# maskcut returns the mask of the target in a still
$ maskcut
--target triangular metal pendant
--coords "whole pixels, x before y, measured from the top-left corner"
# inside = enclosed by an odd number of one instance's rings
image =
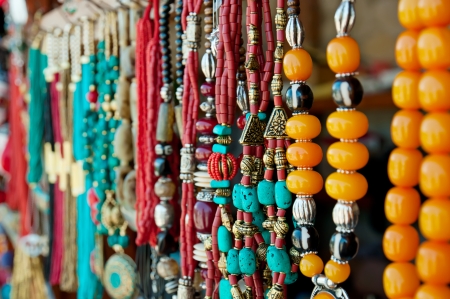
[[[284,108],[279,107],[275,107],[273,111],[267,124],[266,129],[264,133],[264,137],[267,138],[288,138],[287,134],[285,132],[286,123],[288,118]]]
[[[239,142],[244,145],[260,145],[264,144],[263,129],[262,131],[260,121],[257,115],[251,114],[250,114],[249,118],[248,118]]]

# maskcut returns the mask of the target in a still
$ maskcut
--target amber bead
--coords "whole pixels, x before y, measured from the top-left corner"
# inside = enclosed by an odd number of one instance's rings
[[[315,295],[313,299],[335,299],[335,297],[329,293],[327,292],[322,292],[318,293],[316,296]]]
[[[420,170],[420,188],[423,194],[428,197],[450,197],[450,156],[446,155],[436,155],[432,154],[425,157],[422,163]]]
[[[403,27],[410,29],[422,29],[423,25],[422,21],[419,15],[418,0],[400,0],[398,7],[398,17],[400,22]]]
[[[426,283],[439,284],[450,284],[450,244],[441,242],[433,241],[426,241],[421,244],[418,251],[416,259],[416,265],[418,274],[421,280]]]
[[[355,201],[361,199],[367,193],[368,185],[367,181],[364,176],[357,172],[350,174],[346,174],[335,172],[334,171],[327,179],[325,183],[326,193],[331,197],[337,200],[351,201]]]
[[[450,109],[450,73],[446,71],[438,70],[431,70],[433,71],[428,71],[423,74],[419,82],[418,90],[419,92],[419,100],[422,108],[427,111],[445,111]]]
[[[402,225],[394,224],[389,227],[385,232],[383,239],[383,250],[386,257],[390,260],[396,262],[407,262],[412,260],[415,258],[419,244],[419,235],[416,229],[409,225]]]
[[[290,137],[297,140],[305,140],[316,138],[320,134],[321,130],[321,125],[319,119],[315,116],[307,114],[300,114],[289,118],[286,124],[286,134]]]
[[[417,219],[419,213],[421,202],[420,195],[418,191],[412,188],[394,187],[388,191],[386,196],[385,203],[385,214],[387,218],[391,223],[400,224],[406,225],[414,223]]]
[[[306,81],[310,77],[312,73],[313,65],[312,60],[310,54],[305,50],[301,48],[297,49],[292,49],[287,52],[284,56],[283,61],[283,69],[286,76],[289,80],[294,81]]]
[[[417,45],[419,34],[417,31],[407,30],[400,34],[397,40],[395,48],[395,55],[397,64],[402,68],[406,70],[413,71],[417,71],[421,69],[421,65],[420,64],[417,49]]]
[[[447,198],[433,198],[427,200],[422,206],[420,210],[419,224],[420,230],[424,237],[431,240],[442,241],[450,241],[450,200]]]
[[[310,142],[299,142],[291,145],[289,147],[286,151],[286,158],[290,164],[296,167],[312,167],[316,166],[321,162],[323,155],[321,147],[318,144]]]
[[[319,173],[315,171],[310,171],[296,170],[288,174],[286,181],[287,187],[291,193],[298,194],[316,194],[322,190],[323,184],[323,178]]]
[[[421,76],[421,72],[409,71],[401,71],[396,77],[393,82],[392,91],[392,95],[394,103],[396,106],[402,109],[419,109],[420,105],[417,86],[418,87]]]
[[[327,47],[327,58],[328,64],[331,70],[336,73],[351,73],[355,72],[358,68],[360,63],[360,52],[358,43],[352,38],[348,36],[333,38],[329,43]]]
[[[359,138],[363,136],[367,133],[369,125],[367,117],[365,114],[359,111],[338,111],[331,113],[327,120],[326,126],[330,135],[336,138],[341,139],[355,139]]]
[[[444,70],[450,67],[450,55],[447,54],[450,52],[450,29],[443,27],[430,27],[432,28],[427,28],[421,31],[418,41],[417,45],[418,49],[419,60],[423,68],[430,69],[440,69]]]
[[[393,299],[398,298],[402,298],[414,295],[420,284],[419,278],[417,274],[417,271],[414,265],[410,263],[390,263],[385,269],[383,275],[383,286],[386,296]]]
[[[327,155],[327,159],[330,165],[335,168],[339,169],[348,170],[357,170],[363,168],[367,163],[369,159],[369,153],[365,145],[361,143],[357,142],[348,143],[350,142],[335,142],[328,148]]]
[[[422,155],[420,151],[416,149],[411,149],[395,148],[391,153],[389,157],[388,164],[388,175],[390,180],[394,185],[402,187],[413,187],[419,183],[419,177],[420,167],[422,159]]]
[[[421,20],[424,25],[428,27],[435,26],[446,26],[450,24],[450,2],[447,0],[418,0],[419,15]]]
[[[417,291],[415,295],[414,299],[446,299],[450,298],[450,289],[448,286],[442,285],[427,284],[423,284]]]
[[[321,273],[323,271],[324,265],[322,259],[318,256],[314,254],[308,254],[303,257],[300,263],[300,270],[303,275],[307,277],[312,277],[316,275]]]
[[[423,115],[420,111],[414,110],[399,110],[394,116],[391,123],[391,134],[392,140],[396,146],[409,149],[414,149],[420,147],[420,136],[419,132]]]
[[[420,139],[422,148],[429,153],[442,154],[450,152],[450,114],[443,112],[438,112],[434,113],[430,113],[425,116],[421,124],[420,129]]]
[[[333,261],[334,260],[329,260],[325,266],[324,272],[325,272],[326,277],[336,283],[341,283],[347,280],[350,274],[350,266],[348,263],[344,264],[339,264]]]

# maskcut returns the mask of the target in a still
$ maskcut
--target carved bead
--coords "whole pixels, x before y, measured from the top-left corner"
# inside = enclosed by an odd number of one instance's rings
[[[256,83],[250,83],[249,94],[248,93],[250,105],[256,103],[258,103],[260,95],[259,90],[259,89]]]
[[[299,225],[312,225],[314,222],[316,214],[316,205],[314,199],[309,197],[310,198],[305,198],[297,197],[293,205],[293,214],[294,218]]]
[[[285,218],[283,217],[278,217],[278,219],[274,226],[274,231],[277,235],[277,238],[279,238],[283,239],[289,230],[289,225],[285,222]]]
[[[288,21],[286,28],[286,38],[289,44],[292,48],[301,47],[303,43],[304,39],[304,31],[303,26],[300,20],[296,17],[290,17]]]
[[[275,153],[274,149],[272,149],[268,148],[265,153],[263,157],[264,165],[265,163],[266,168],[271,169],[273,169],[275,166],[275,158],[274,160]]]
[[[213,56],[212,51],[208,49],[203,56],[201,62],[201,67],[204,74],[206,78],[214,78],[215,74],[216,64],[215,65],[215,60]]]
[[[253,157],[249,155],[244,155],[244,156],[240,164],[241,172],[242,174],[246,175],[250,175],[252,171],[254,171],[255,166],[254,165]]]
[[[333,220],[336,226],[338,231],[352,231],[356,226],[358,222],[359,216],[359,210],[358,206],[356,202],[352,202],[338,201],[335,206],[333,210]]]
[[[285,169],[286,167],[287,160],[286,158],[286,154],[283,148],[277,148],[275,151],[275,164],[277,169]]]
[[[271,83],[271,87],[273,95],[281,95],[282,87],[283,89],[283,84],[281,75],[277,74],[275,75],[274,75]]]
[[[161,199],[165,199],[169,200],[173,197],[176,190],[176,187],[172,180],[168,178],[164,178],[162,177],[158,179],[159,180],[155,183],[154,190],[155,194]]]
[[[282,8],[277,8],[276,11],[275,22],[276,26],[276,30],[284,30],[285,27],[287,22],[287,18],[286,14]]]
[[[158,275],[167,280],[169,280],[177,277],[179,273],[179,268],[178,264],[174,259],[167,257],[162,257],[159,261],[157,265],[157,271]]]
[[[250,44],[255,45],[259,44],[259,33],[258,29],[255,25],[251,24],[249,25],[248,38]]]

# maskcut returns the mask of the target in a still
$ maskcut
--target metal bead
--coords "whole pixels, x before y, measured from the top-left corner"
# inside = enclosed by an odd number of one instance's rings
[[[276,234],[278,239],[279,238],[284,239],[285,235],[288,233],[289,229],[289,225],[285,222],[285,218],[283,217],[278,217],[277,221],[274,226],[274,231]]]
[[[220,258],[218,262],[218,266],[219,270],[226,279],[228,277],[227,266],[227,262],[225,253],[222,252],[220,255]]]
[[[215,192],[216,196],[227,197],[231,196],[231,192],[232,193],[230,188],[217,188]]]
[[[206,78],[214,78],[215,74],[216,66],[214,57],[211,50],[209,49],[208,48],[202,58],[201,63],[202,72],[203,72]]]
[[[259,70],[259,64],[257,60],[256,55],[252,53],[251,53],[249,54],[248,55],[248,59],[245,64],[245,68],[251,73]]]
[[[286,102],[289,108],[294,113],[299,113],[303,111],[309,111],[313,104],[314,96],[311,89],[307,84],[301,83],[302,84],[295,83],[290,86],[286,92]]]
[[[353,232],[347,233],[335,232],[332,237],[329,245],[331,254],[339,261],[347,262],[354,258],[358,252],[359,246],[359,241],[357,237]]]
[[[245,175],[250,175],[253,170],[254,172],[255,167],[254,164],[253,157],[249,155],[244,155],[240,163],[241,173]]]
[[[251,105],[254,103],[258,103],[260,94],[259,89],[256,83],[250,83],[249,94],[248,94],[250,105]]]
[[[200,136],[199,137],[199,142],[201,143],[208,144],[212,144],[214,141],[214,136],[206,135],[202,135]]]
[[[286,154],[283,148],[276,148],[275,153],[275,163],[276,167],[278,170],[287,168],[286,167],[287,159],[286,157]]]
[[[304,33],[304,29],[302,23],[298,18],[299,17],[289,17],[289,19],[286,28],[286,38],[289,44],[292,48],[297,48],[302,46],[304,39],[305,34]]]
[[[273,95],[281,95],[281,92],[283,88],[283,84],[282,77],[280,74],[275,74],[273,77],[271,84],[271,87]],[[277,48],[278,50],[278,47]]]
[[[343,0],[337,10],[335,14],[334,18],[337,34],[339,36],[347,35],[353,27],[355,20],[356,13],[355,13],[353,0]]]
[[[242,112],[248,112],[249,110],[249,106],[247,94],[245,88],[245,82],[243,81],[239,81],[236,91],[237,103]]]
[[[249,27],[248,35],[248,39],[250,43],[250,44],[255,45],[259,44],[259,32],[257,26],[250,24]]]
[[[167,280],[170,280],[177,277],[179,273],[179,268],[178,264],[174,259],[167,257],[162,257],[159,261],[157,265],[157,271],[158,275]]]
[[[175,184],[174,184],[170,178],[166,178],[160,177],[156,183],[155,182],[154,189],[155,195],[156,195],[162,200],[170,200],[174,195],[176,188]]]
[[[168,229],[172,226],[174,218],[174,210],[172,206],[168,203],[164,201],[162,201],[155,207],[154,214],[155,224],[160,228],[164,230]]]
[[[226,145],[230,145],[232,142],[231,136],[218,136],[216,139],[217,143],[219,144]]]
[[[267,252],[269,245],[264,243],[259,244],[258,249],[257,247],[256,255],[259,261],[262,262],[266,262],[267,258]]]
[[[275,158],[274,160],[275,153],[274,149],[267,148],[263,157],[263,161],[265,165],[268,169],[273,169],[275,166]]]
[[[348,76],[346,77],[341,77],[335,80],[332,87],[332,95],[335,103],[341,108],[354,108],[361,103],[363,96],[363,89],[361,84],[358,79],[357,79],[352,76]]]
[[[155,147],[155,151],[156,155],[163,155],[164,153],[164,146],[161,144],[157,144]]]
[[[314,199],[311,197],[297,197],[293,205],[293,215],[298,225],[313,225],[316,215],[316,205]]]
[[[276,11],[275,20],[276,30],[284,30],[287,22],[287,16],[283,8],[277,8]]]
[[[299,263],[300,265],[301,258],[302,258],[300,253],[293,247],[292,246],[289,252],[291,259],[293,263],[298,265]]]
[[[337,227],[337,231],[349,232],[353,230],[357,225],[359,217],[359,209],[357,203],[355,202],[338,201],[335,206],[332,213],[334,222]]]

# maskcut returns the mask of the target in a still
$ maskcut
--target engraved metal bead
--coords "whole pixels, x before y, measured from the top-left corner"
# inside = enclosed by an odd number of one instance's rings
[[[176,188],[175,184],[173,183],[171,179],[162,177],[160,177],[154,186],[154,191],[157,196],[162,200],[170,200],[174,195]]]
[[[264,243],[259,244],[258,249],[257,247],[256,255],[259,261],[262,262],[266,262],[267,258],[267,254],[268,246],[270,245]]]
[[[275,166],[275,158],[274,160],[275,153],[274,149],[272,149],[268,148],[268,150],[267,148],[263,157],[263,161],[266,167],[270,169],[273,169]]]
[[[255,25],[251,24],[249,25],[248,38],[250,44],[255,45],[259,44],[259,33],[258,29]]]
[[[208,190],[203,190],[197,193],[196,199],[199,201],[208,202],[209,202],[213,201],[214,193],[212,189],[206,189]]]
[[[232,193],[230,188],[217,188],[215,192],[216,196],[227,197],[231,196],[231,192]]]
[[[155,223],[160,229],[164,230],[168,229],[172,226],[174,218],[174,210],[172,206],[169,203],[162,201],[155,207],[154,214]]]
[[[259,89],[256,83],[250,83],[249,94],[249,100],[250,104],[254,103],[258,103],[260,94],[259,91]]]
[[[202,135],[200,136],[199,137],[199,142],[201,143],[208,144],[212,144],[214,141],[214,136],[210,135]]]
[[[277,8],[276,11],[275,20],[276,30],[284,30],[286,26],[287,20],[287,16],[283,8]]]
[[[289,252],[291,259],[294,264],[300,264],[301,259],[302,257],[299,251],[298,251],[293,247],[292,246]]]
[[[254,164],[253,157],[249,155],[244,155],[240,163],[241,173],[245,175],[250,175],[253,170],[254,172],[255,167]]]
[[[333,221],[337,227],[337,231],[348,232],[353,231],[356,226],[358,222],[359,216],[359,209],[357,203],[355,202],[338,201],[335,206],[333,210]]]
[[[294,218],[299,225],[312,225],[314,222],[316,215],[316,205],[314,199],[311,197],[297,197],[293,205],[293,214]]]
[[[347,35],[351,30],[353,27],[355,20],[356,13],[355,15],[355,13],[353,0],[343,0],[337,10],[335,14],[334,18],[337,34],[339,36]]]
[[[216,139],[217,143],[219,144],[226,145],[230,145],[232,142],[231,136],[218,136]]]
[[[285,151],[281,148],[277,148],[275,151],[275,164],[277,169],[285,169],[286,167],[287,160]]]
[[[279,74],[275,74],[273,77],[271,84],[271,87],[273,95],[281,95],[282,88],[283,88],[282,76]]]
[[[218,262],[218,266],[219,270],[226,279],[228,277],[227,266],[227,261],[225,253],[221,253],[221,254],[220,258]]]
[[[215,74],[216,65],[214,57],[211,50],[209,49],[208,48],[202,58],[201,63],[202,72],[203,72],[206,78],[214,78]]]
[[[289,44],[292,48],[297,48],[302,46],[304,39],[305,35],[304,30],[302,23],[298,18],[297,16],[293,17],[289,17],[289,19],[286,28],[286,38]]]
[[[283,217],[278,217],[278,219],[274,226],[274,231],[277,235],[277,239],[278,238],[284,239],[285,236],[289,230],[289,225],[285,222],[285,218]]]
[[[245,64],[245,68],[251,72],[254,72],[258,70],[259,68],[259,64],[256,58],[256,55],[252,53],[251,52],[248,56],[248,59]]]

